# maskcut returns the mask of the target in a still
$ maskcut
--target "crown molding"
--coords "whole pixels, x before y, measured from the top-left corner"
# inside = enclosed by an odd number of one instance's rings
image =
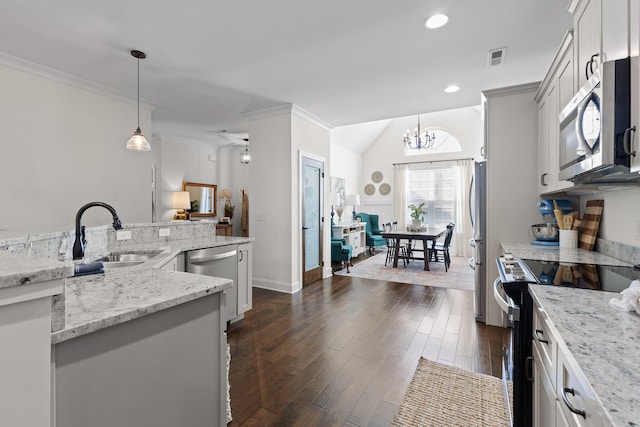
[[[81,78],[58,70],[28,61],[24,59],[0,52],[0,65],[40,77],[103,96],[132,104],[137,105],[137,97]],[[160,105],[141,98],[140,103],[141,107],[151,110]]]
[[[309,121],[326,130],[330,130],[334,127],[317,116],[301,108],[294,104],[291,103],[287,104],[283,104],[267,108],[244,113],[241,115],[248,120],[255,120],[287,114],[294,114]]]
[[[508,95],[513,95],[517,94],[526,93],[538,90],[541,82],[534,82],[530,83],[516,85],[494,89],[480,91],[486,98]]]

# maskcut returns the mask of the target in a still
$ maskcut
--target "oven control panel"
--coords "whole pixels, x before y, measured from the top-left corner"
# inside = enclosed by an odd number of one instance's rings
[[[529,269],[524,262],[510,254],[507,253],[497,259],[497,263],[501,281],[503,283],[525,282],[526,283],[538,283],[538,281],[533,273]]]

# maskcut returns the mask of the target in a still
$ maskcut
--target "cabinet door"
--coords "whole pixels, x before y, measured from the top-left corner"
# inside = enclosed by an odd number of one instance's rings
[[[252,244],[250,243],[238,244],[238,315],[252,309]]]
[[[556,395],[552,384],[543,365],[541,357],[534,345],[534,380],[533,384],[534,414],[534,427],[552,427],[556,425]]]
[[[538,154],[539,167],[538,184],[538,192],[541,194],[550,191],[549,182],[549,111],[548,98],[545,93],[540,101],[538,108],[538,125],[539,129]]]
[[[550,111],[550,127],[552,127],[554,133],[549,143],[550,149],[549,163],[550,163],[549,169],[553,172],[556,182],[556,190],[565,189],[575,185],[569,181],[559,180],[558,176],[559,172],[559,156],[558,152],[559,148],[559,115],[574,95],[575,82],[574,73],[573,44],[571,44],[564,55],[557,70],[556,87],[556,104],[557,108],[556,111]]]
[[[630,168],[632,172],[636,172],[640,171],[640,96],[631,96],[631,110],[632,114],[631,121],[631,126],[635,126],[636,130],[635,132],[630,133],[630,151],[635,152],[635,156],[631,155],[631,163]],[[636,93],[640,87],[640,58],[635,57],[631,59],[631,86]]]
[[[574,16],[574,30],[576,34],[575,55],[576,61],[575,68],[577,77],[577,85],[576,90],[586,82],[587,78],[585,70],[593,54],[598,54],[598,62],[602,62],[601,51],[601,43],[602,25],[601,21],[602,11],[602,0],[584,0],[578,7]],[[597,67],[597,62],[593,64],[594,72]]]

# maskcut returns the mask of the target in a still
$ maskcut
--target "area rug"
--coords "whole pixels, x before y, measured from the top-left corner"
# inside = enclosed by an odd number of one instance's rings
[[[468,259],[463,257],[451,257],[451,264],[447,273],[445,272],[444,263],[429,263],[430,271],[425,271],[423,260],[412,260],[405,268],[400,261],[398,268],[393,268],[391,262],[384,266],[386,253],[381,252],[363,261],[354,263],[348,274],[345,269],[335,272],[336,275],[341,275],[410,284],[468,290],[474,291],[474,276],[473,271],[468,265]]]
[[[418,364],[416,371],[392,424],[393,427],[416,426],[439,426],[489,427],[508,426],[502,380],[491,376],[467,371],[421,358]]]

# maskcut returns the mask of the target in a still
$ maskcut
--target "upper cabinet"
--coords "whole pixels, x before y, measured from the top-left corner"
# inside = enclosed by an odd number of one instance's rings
[[[539,173],[538,180],[538,193],[543,194],[562,190],[574,186],[570,181],[558,181],[559,164],[558,160],[559,114],[562,108],[569,102],[573,95],[575,86],[574,65],[574,43],[572,33],[568,31],[552,63],[551,67],[541,85],[535,99],[538,104],[538,169]]]
[[[591,74],[598,68],[600,63],[628,57],[630,53],[630,30],[638,24],[630,17],[629,11],[636,0],[571,0],[568,9],[573,16],[575,44],[574,51],[576,82],[576,90],[583,85]]]

